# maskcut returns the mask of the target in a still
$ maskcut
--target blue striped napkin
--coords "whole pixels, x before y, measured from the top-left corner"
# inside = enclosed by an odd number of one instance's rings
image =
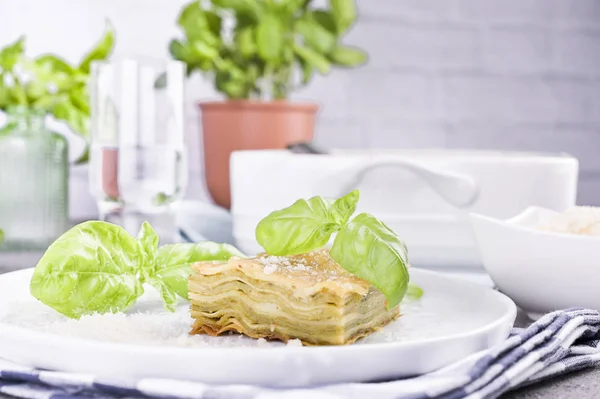
[[[420,399],[439,398],[450,399],[467,397],[475,399],[496,397],[509,390],[576,370],[595,366],[600,363],[600,315],[597,311],[582,309],[568,309],[547,314],[526,329],[514,329],[510,337],[501,344],[430,374],[410,379],[378,383],[363,383],[341,384],[304,389],[271,389],[249,386],[212,386],[200,383],[161,379],[143,379],[134,384],[127,385],[114,381],[100,380],[91,375],[36,370],[0,360],[0,392],[21,398],[40,399],[136,398],[235,399],[297,399],[310,397],[314,399],[365,398],[401,398]]]

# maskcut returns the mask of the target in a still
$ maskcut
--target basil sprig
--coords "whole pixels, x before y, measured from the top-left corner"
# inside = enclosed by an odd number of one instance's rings
[[[386,225],[368,213],[361,213],[350,220],[356,209],[359,198],[359,190],[355,190],[336,200],[319,197],[313,197],[307,200],[301,199],[290,206],[273,212],[260,221],[256,229],[256,239],[268,254],[281,256],[298,254],[317,250],[327,244],[333,234],[337,233],[329,254],[342,268],[371,283],[386,296],[388,308],[392,308],[401,302],[406,295],[417,298],[423,294],[421,289],[409,283],[407,248],[394,232]]]
[[[318,197],[314,197],[307,200],[303,199],[298,200],[290,207],[272,212],[267,217],[260,221],[256,229],[256,239],[270,255],[294,255],[308,252],[326,245],[332,234],[338,230],[350,217],[354,212],[360,195],[356,190],[335,201]]]
[[[231,245],[208,242],[168,245],[158,248],[158,235],[147,222],[143,224],[136,239],[119,226],[101,221],[88,221],[78,225],[63,234],[50,246],[36,266],[30,284],[30,291],[32,295],[46,305],[71,318],[79,318],[84,315],[99,313],[113,313],[128,310],[144,292],[144,284],[149,284],[159,292],[167,309],[173,311],[177,303],[177,295],[187,299],[187,280],[191,272],[190,263],[213,260],[227,261],[231,256],[245,256]]]

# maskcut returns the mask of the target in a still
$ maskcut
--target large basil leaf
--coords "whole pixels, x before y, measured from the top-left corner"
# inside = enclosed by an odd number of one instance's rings
[[[332,201],[321,197],[314,197],[307,200],[303,199],[297,201],[289,207],[272,212],[258,223],[256,230],[256,238],[258,242],[270,255],[294,255],[312,251],[325,245],[333,233],[340,227],[330,212]]]
[[[158,250],[154,264],[154,269],[150,275],[150,282],[157,279],[163,282],[168,288],[176,293],[183,298],[188,299],[188,294],[187,281],[191,271],[190,264],[202,261],[227,261],[233,256],[245,257],[245,255],[231,245],[225,244],[219,244],[212,242],[201,242],[194,244],[189,244],[185,243],[168,245],[162,247]]]
[[[110,55],[114,46],[115,40],[115,32],[113,27],[111,23],[107,21],[105,30],[104,35],[100,40],[83,58],[79,65],[78,69],[85,73],[89,73],[90,69],[91,63],[95,61],[104,60]]]
[[[332,234],[340,228],[351,216],[354,212],[359,198],[359,190],[354,190],[335,201],[317,196],[307,200],[301,199],[286,208],[272,212],[260,221],[256,229],[256,239],[266,252],[273,255],[294,255],[308,252],[323,247],[329,240]]]
[[[394,232],[382,222],[369,214],[361,213],[339,230],[330,252],[331,257],[347,271],[371,283],[387,297],[388,308],[392,308],[401,302],[406,293],[409,280],[407,254],[406,246],[402,243]]]
[[[89,221],[75,226],[57,239],[47,250],[35,268],[30,285],[31,294],[46,305],[71,318],[78,318],[85,314],[116,312],[127,310],[143,293],[143,281],[138,270],[145,260],[145,255],[138,241],[119,226],[99,221]]]

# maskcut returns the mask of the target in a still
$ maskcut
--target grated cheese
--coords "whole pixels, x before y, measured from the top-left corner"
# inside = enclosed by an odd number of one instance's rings
[[[576,234],[581,235],[600,236],[600,208],[596,207],[581,206],[570,209],[558,215],[552,217],[539,224],[536,228],[543,230],[564,233]]]
[[[78,320],[70,319],[41,304],[23,301],[9,304],[11,311],[2,317],[0,322],[31,330],[63,336],[91,340],[127,344],[179,347],[276,347],[286,345],[278,341],[257,340],[238,334],[234,334],[217,337],[213,337],[206,335],[188,335],[193,322],[189,314],[189,305],[180,305],[174,313],[166,311],[160,306],[152,306],[153,311],[145,311],[141,309],[127,314],[122,313],[84,316]],[[148,310],[148,305],[143,307]]]

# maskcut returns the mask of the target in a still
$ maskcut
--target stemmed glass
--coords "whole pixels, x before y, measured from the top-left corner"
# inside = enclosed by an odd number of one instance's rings
[[[150,63],[129,59],[115,62],[99,62],[92,65],[90,93],[91,103],[90,191],[96,200],[101,220],[118,223],[134,235],[144,220],[149,221],[158,232],[162,242],[177,242],[177,231],[174,220],[173,205],[182,197],[187,186],[187,168],[184,127],[184,89],[185,67],[182,62],[172,61]]]

